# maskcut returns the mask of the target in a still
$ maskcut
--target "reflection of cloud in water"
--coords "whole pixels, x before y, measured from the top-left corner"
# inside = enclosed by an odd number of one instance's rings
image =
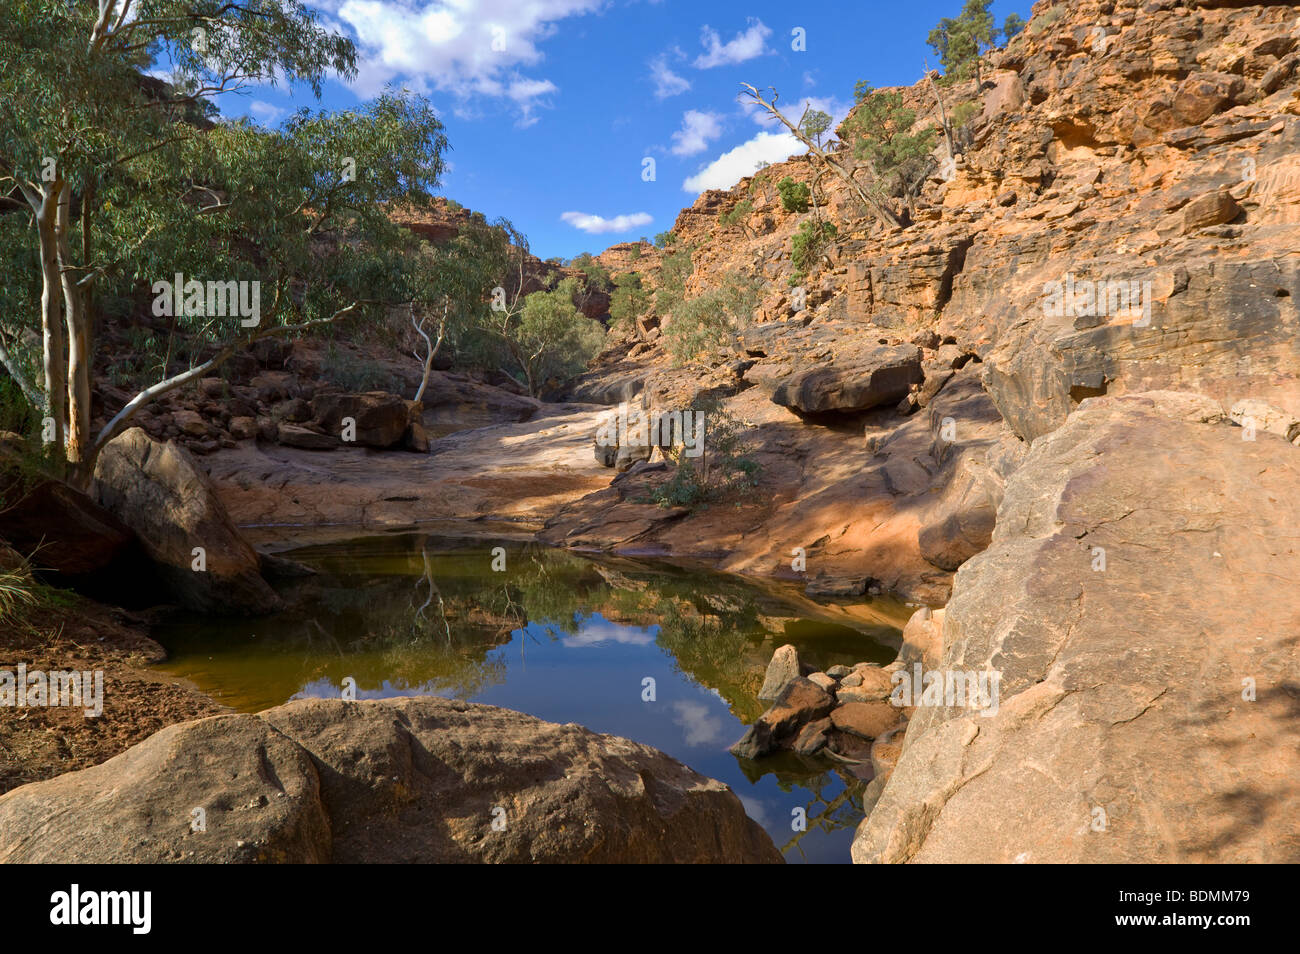
[[[766,829],[769,828],[769,820],[766,807],[760,801],[736,791],[737,796],[741,802],[746,814],[753,820]]]
[[[643,627],[623,625],[606,619],[598,613],[587,617],[574,615],[579,628],[577,633],[562,637],[561,642],[567,648],[578,648],[611,642],[628,645],[647,646],[653,644],[659,629],[657,625]]]
[[[428,682],[416,685],[394,684],[386,679],[378,689],[367,689],[357,686],[356,699],[379,699],[409,696],[437,696],[445,698],[456,698],[456,691]],[[341,699],[342,687],[327,678],[322,678],[306,684],[302,689],[290,697],[290,701],[305,698]]]
[[[690,701],[675,701],[669,707],[675,712],[674,723],[685,729],[685,740],[688,745],[699,746],[719,743],[725,741],[723,721],[715,714],[711,713],[708,707],[701,703]]]

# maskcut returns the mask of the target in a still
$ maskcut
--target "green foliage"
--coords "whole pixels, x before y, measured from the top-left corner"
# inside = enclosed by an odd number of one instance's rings
[[[611,295],[610,314],[617,328],[623,329],[631,326],[637,319],[648,311],[651,303],[651,296],[649,290],[643,287],[642,279],[639,274],[634,272],[619,274],[614,281],[614,289]]]
[[[592,255],[584,252],[574,258],[570,265],[582,272],[585,278],[584,292],[588,294],[592,292],[601,292],[608,293],[613,287],[613,281],[607,269]]]
[[[792,239],[791,259],[795,269],[795,284],[799,284],[816,263],[829,242],[837,236],[838,230],[834,224],[819,219],[804,222]]]
[[[820,147],[821,141],[821,136],[830,128],[832,117],[827,113],[821,110],[809,109],[805,114],[800,125],[800,131],[807,137],[816,141]]]
[[[966,127],[972,121],[981,110],[981,106],[979,102],[972,100],[956,104],[950,111],[950,118],[954,128]]]
[[[350,392],[363,393],[370,391],[382,391],[401,394],[406,388],[405,379],[382,364],[336,347],[332,343],[322,363],[321,373],[323,378]]]
[[[684,364],[697,359],[712,360],[729,347],[734,347],[736,332],[749,321],[757,305],[760,283],[755,277],[732,272],[725,275],[720,283],[691,299],[679,302],[671,311],[671,319],[666,323],[664,332],[667,348],[677,364]]]
[[[643,255],[643,245],[648,244],[647,240],[643,237],[638,244],[633,245],[629,253],[629,258],[634,261],[638,260]]]
[[[721,214],[718,220],[720,225],[727,227],[735,225],[743,225],[753,211],[753,201],[746,199],[738,203],[728,212]]]
[[[1002,29],[1002,34],[1008,42],[1025,29],[1027,22],[1017,13],[1013,12],[1008,14],[1004,21]]]
[[[927,43],[940,58],[944,81],[948,83],[965,79],[977,72],[979,56],[995,44],[998,34],[990,8],[993,0],[967,0],[957,18],[942,18],[928,36]]]
[[[929,127],[915,133],[911,132],[916,120],[916,111],[905,107],[901,90],[876,90],[861,80],[854,89],[859,104],[844,129],[852,142],[855,157],[869,165],[878,188],[887,195],[902,196],[913,190],[923,179],[929,167],[937,132],[936,127]]]
[[[1066,6],[1063,2],[1051,6],[1044,12],[1030,22],[1028,31],[1035,36],[1039,35],[1051,26],[1060,20],[1066,11]]]
[[[808,211],[811,193],[808,184],[798,182],[791,177],[786,176],[777,183],[777,188],[783,208],[786,212],[801,213]]]
[[[757,486],[761,467],[750,455],[750,449],[744,435],[747,428],[725,409],[719,400],[701,397],[693,410],[704,418],[703,455],[693,458],[684,456],[684,447],[675,447],[666,454],[676,464],[672,477],[652,491],[651,499],[661,507],[684,507],[692,509],[714,503],[731,500],[745,489]]]
[[[670,230],[657,233],[654,238],[654,244],[656,248],[665,249],[676,243],[678,237]]]
[[[664,316],[671,314],[685,298],[685,283],[693,271],[692,248],[684,247],[663,257],[654,298],[655,313]]]
[[[581,372],[600,349],[605,334],[600,324],[585,317],[573,303],[580,291],[577,279],[571,277],[563,280],[553,289],[533,292],[525,297],[514,335],[524,359],[524,372],[533,392],[546,383],[562,384]]]
[[[84,279],[87,322],[95,323],[99,303],[137,299],[155,283],[181,273],[189,280],[257,283],[260,287],[260,330],[331,317],[350,304],[352,318],[382,319],[390,302],[427,300],[441,294],[439,271],[421,260],[414,237],[391,223],[393,205],[426,207],[441,177],[447,140],[429,102],[406,92],[386,92],[360,108],[335,112],[300,111],[273,132],[246,121],[221,121],[211,98],[271,80],[310,87],[318,96],[326,77],[353,78],[357,56],[350,41],[327,30],[308,6],[295,0],[144,0],[122,16],[123,0],[76,4],[46,0],[14,0],[0,21],[0,175],[21,186],[29,200],[62,189],[79,211],[67,227],[60,269]],[[0,338],[8,349],[41,324],[35,236],[28,216],[8,216],[29,227],[0,226],[0,264],[27,261],[23,272],[6,275]],[[190,356],[207,355],[247,334],[231,316],[183,314],[168,319],[174,330],[190,338]],[[136,368],[110,369],[124,382],[146,372],[160,376],[180,372],[169,334],[158,334]],[[156,58],[174,65],[174,84],[141,79]]]

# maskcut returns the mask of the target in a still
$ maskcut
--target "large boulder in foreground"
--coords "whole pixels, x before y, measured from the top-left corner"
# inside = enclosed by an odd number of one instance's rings
[[[172,442],[158,443],[139,428],[132,428],[111,441],[102,451],[96,463],[91,493],[97,502],[134,531],[173,596],[187,608],[226,615],[258,615],[278,610],[281,602],[260,574],[259,556],[241,536],[217,496],[207,475],[199,468],[188,451]],[[202,548],[206,570],[195,570],[195,548]]]
[[[771,399],[777,404],[804,413],[859,412],[884,404],[893,404],[909,393],[911,386],[922,382],[921,349],[913,345],[881,346],[862,352],[843,365],[835,364],[819,366],[792,374],[775,388]]]
[[[874,810],[857,832],[852,854],[856,862],[1294,862],[1300,855],[1300,559],[1300,449],[1263,430],[1248,442],[1212,400],[1194,395],[1152,392],[1084,401],[1059,430],[1038,440],[1007,484],[990,547],[961,566],[943,622],[943,670],[1002,672],[998,712],[919,707],[909,726],[902,755]]]
[[[226,715],[170,726],[104,764],[17,789],[0,798],[0,862],[199,863],[309,862],[368,863],[459,862],[781,862],[781,855],[729,789],[647,746],[503,709],[430,697],[373,701],[301,700],[254,715]],[[191,830],[198,808],[203,809],[206,831]]]

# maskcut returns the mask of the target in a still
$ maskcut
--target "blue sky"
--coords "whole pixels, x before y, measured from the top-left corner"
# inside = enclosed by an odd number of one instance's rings
[[[740,82],[777,87],[788,115],[808,99],[840,120],[851,103],[854,83],[862,78],[877,86],[908,84],[919,78],[930,52],[924,39],[940,17],[957,15],[962,0],[912,0],[793,4],[766,0],[395,0],[308,0],[325,21],[358,41],[361,73],[350,86],[330,81],[319,104],[309,92],[264,87],[219,103],[226,115],[248,115],[272,127],[299,105],[342,110],[356,105],[393,83],[427,94],[445,124],[453,149],[442,193],[493,218],[505,215],[528,235],[536,255],[567,257],[669,229],[681,207],[690,205],[703,188],[730,186],[762,159],[775,162],[800,149],[770,121],[761,121],[737,101]],[[1012,10],[1028,17],[1029,0],[996,0],[993,9],[998,24]],[[654,159],[654,181],[644,180],[645,158]],[[794,50],[796,27],[802,29],[804,50]]]

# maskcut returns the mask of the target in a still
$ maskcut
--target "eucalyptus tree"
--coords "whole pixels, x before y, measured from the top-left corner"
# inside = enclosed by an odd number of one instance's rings
[[[441,124],[424,99],[391,91],[358,111],[315,114],[300,112],[277,131],[220,119],[215,103],[226,95],[273,82],[308,87],[319,97],[325,78],[355,76],[356,53],[350,41],[327,30],[307,5],[291,0],[12,0],[0,22],[0,185],[11,197],[0,219],[0,261],[11,267],[0,292],[0,364],[45,416],[45,436],[64,475],[75,484],[88,482],[96,455],[144,403],[213,371],[230,355],[258,337],[292,334],[349,316],[376,315],[397,302],[435,294],[427,269],[411,268],[412,240],[384,214],[390,202],[423,203],[439,180],[447,145]],[[191,337],[191,365],[179,371],[164,356],[157,381],[141,390],[96,434],[92,434],[90,405],[96,321],[107,301],[125,308],[152,295],[154,312]]]

